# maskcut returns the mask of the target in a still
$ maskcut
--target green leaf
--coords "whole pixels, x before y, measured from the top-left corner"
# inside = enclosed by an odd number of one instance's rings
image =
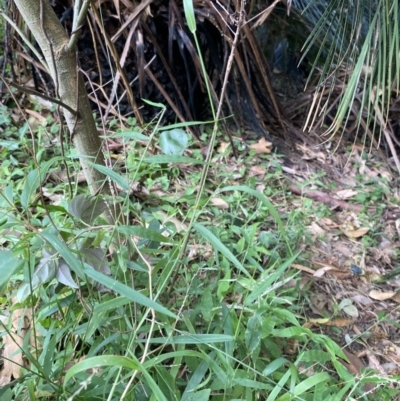
[[[28,175],[25,181],[25,184],[22,192],[20,202],[21,200],[21,204],[24,209],[28,209],[29,203],[32,196],[38,188],[40,184],[40,177],[39,172],[36,168],[28,173]]]
[[[194,224],[194,228],[219,251],[240,271],[253,281],[253,279],[251,275],[242,265],[236,258],[232,253],[217,237],[201,224]]]
[[[266,276],[258,280],[256,284],[251,286],[251,291],[244,301],[244,305],[250,305],[260,297],[266,293],[268,293],[268,289],[270,289],[272,285],[283,273],[297,258],[299,254],[294,255],[288,260],[284,263],[278,268],[273,270],[272,273]]]
[[[262,319],[260,315],[256,314],[251,317],[248,321],[247,327],[245,333],[245,343],[249,353],[252,353],[258,346],[260,342],[262,332],[261,328],[262,324]]]
[[[135,236],[157,242],[164,243],[175,243],[169,239],[169,238],[162,235],[158,232],[153,230],[138,226],[120,226],[116,229],[122,234]]]
[[[106,355],[101,355],[88,358],[76,364],[68,370],[64,380],[64,387],[71,378],[78,373],[88,370],[101,367],[108,366],[112,367],[117,366],[126,368],[129,371],[140,371],[143,375],[156,400],[163,401],[168,401],[154,380],[146,370],[134,356],[130,358],[124,356]]]
[[[171,317],[175,319],[179,319],[179,317],[160,304],[154,301],[137,291],[128,286],[117,281],[113,278],[105,275],[93,269],[89,268],[84,268],[84,273],[89,277],[101,284],[114,291],[137,303],[149,308],[153,309],[158,312],[166,315]]]
[[[162,338],[151,338],[149,342],[153,344],[206,344],[225,342],[234,340],[234,336],[223,334],[187,334],[185,335],[173,336]],[[148,342],[147,338],[142,340],[136,340],[139,342]]]
[[[52,233],[50,229],[45,229],[41,234],[42,237],[59,253],[68,265],[81,279],[86,279],[82,268],[82,263],[72,251],[69,248],[66,243],[60,240],[57,236]]]
[[[68,204],[68,208],[70,213],[76,218],[81,219],[84,223],[88,224],[92,224],[96,218],[102,214],[107,208],[107,206],[104,200],[97,196],[93,196],[85,194],[80,194],[71,200]]]
[[[2,294],[6,287],[11,277],[21,268],[24,263],[24,260],[19,259],[13,256],[11,251],[4,250],[0,250],[0,294]]]
[[[74,289],[78,289],[79,287],[78,286],[73,279],[71,275],[69,267],[64,261],[65,260],[60,260],[59,266],[56,275],[56,279],[61,283],[69,287]]]
[[[96,164],[91,162],[87,162],[88,164],[89,165],[93,167],[100,172],[111,179],[113,181],[118,184],[121,188],[127,192],[131,189],[130,188],[128,181],[126,180],[119,174],[109,168],[105,166]]]
[[[265,376],[269,376],[270,375],[278,369],[282,367],[284,365],[289,363],[291,362],[287,359],[282,357],[275,360],[268,365],[267,366],[263,371],[263,375]]]
[[[255,197],[261,201],[268,209],[270,213],[274,218],[278,226],[279,231],[281,235],[286,241],[290,250],[290,245],[287,240],[285,230],[281,219],[276,209],[270,201],[261,193],[253,189],[246,186],[228,186],[218,190],[217,193],[229,191],[238,191],[245,192]]]
[[[185,399],[188,401],[208,401],[211,393],[211,389],[205,389],[203,390],[194,392],[189,394],[189,396]]]
[[[169,131],[164,131],[160,134],[160,138],[159,140],[161,149],[165,155],[175,155],[182,156],[184,151],[188,145],[188,135],[181,129],[174,129]]]
[[[162,163],[180,163],[201,164],[206,164],[205,162],[200,160],[189,157],[184,156],[172,155],[155,155],[153,156],[146,157],[142,160],[145,162],[150,163],[164,164]]]
[[[200,305],[200,309],[203,317],[206,322],[210,321],[212,316],[213,300],[211,290],[208,288],[206,288],[202,295]]]
[[[183,3],[184,7],[185,17],[188,27],[191,33],[195,33],[196,31],[196,21],[194,12],[193,1],[191,0],[184,0]]]
[[[277,401],[288,401],[303,394],[311,388],[322,382],[331,380],[329,375],[325,372],[319,372],[306,379],[297,385],[296,385],[294,389],[293,394],[287,393],[277,399]]]

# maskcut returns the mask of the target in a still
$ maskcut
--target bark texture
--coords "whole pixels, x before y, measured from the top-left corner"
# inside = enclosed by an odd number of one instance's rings
[[[92,194],[101,193],[110,195],[110,188],[105,176],[87,163],[90,162],[105,166],[102,150],[101,138],[99,138],[83,79],[78,67],[76,49],[75,45],[69,46],[70,39],[59,21],[48,0],[14,0],[25,22],[31,31],[42,51],[57,90],[56,96],[64,103],[77,111],[76,116],[63,108],[63,113],[74,145],[79,155],[81,165],[89,187]],[[110,224],[114,224],[116,215],[111,208],[104,214]]]

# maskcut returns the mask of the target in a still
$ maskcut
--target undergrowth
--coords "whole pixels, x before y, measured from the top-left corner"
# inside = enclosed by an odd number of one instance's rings
[[[357,377],[347,371],[342,362],[347,359],[340,347],[329,337],[306,328],[302,307],[306,297],[297,273],[291,269],[291,264],[303,258],[298,243],[305,238],[302,210],[284,211],[287,193],[282,185],[282,172],[274,161],[275,155],[266,155],[263,160],[269,171],[265,187],[259,187],[258,180],[247,175],[253,154],[232,163],[224,154],[217,154],[212,160],[203,195],[196,203],[204,160],[179,125],[165,130],[140,130],[133,125],[127,130],[114,129],[105,135],[122,146],[109,154],[109,168],[103,169],[115,191],[113,200],[89,196],[86,186],[78,180],[79,165],[72,148],[64,144],[65,158],[59,154],[53,119],[49,117],[30,132],[26,123],[15,123],[8,108],[3,107],[1,117],[2,128],[0,183],[0,221],[1,243],[0,258],[3,356],[4,367],[17,366],[7,373],[14,379],[0,389],[1,400],[197,400],[323,400],[368,399],[367,383],[387,384],[375,390],[374,399],[390,399],[389,380],[368,371]],[[108,226],[100,213],[116,204],[120,206],[121,214],[118,226]]]

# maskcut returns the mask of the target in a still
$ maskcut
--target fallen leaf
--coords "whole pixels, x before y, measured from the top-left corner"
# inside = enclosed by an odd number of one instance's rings
[[[321,277],[325,275],[325,273],[332,270],[337,271],[342,271],[340,269],[333,266],[325,266],[321,268],[320,268],[314,272],[313,276],[316,277]]]
[[[250,167],[249,172],[249,176],[262,176],[266,174],[266,168],[259,166],[254,165]]]
[[[271,152],[272,143],[267,141],[263,136],[258,142],[249,146],[250,149],[255,150],[256,153],[259,154],[270,154]]]
[[[382,292],[377,290],[371,290],[369,294],[368,294],[371,298],[382,301],[385,300],[393,298],[396,294],[395,292],[390,291],[386,292]]]
[[[335,197],[336,197],[343,200],[351,198],[357,194],[359,192],[351,189],[344,189],[346,190],[341,190],[337,192],[336,191]]]
[[[9,319],[12,319],[12,324],[9,332],[2,337],[3,347],[3,368],[0,372],[0,386],[3,386],[11,381],[13,377],[15,379],[20,378],[20,372],[21,368],[26,366],[23,356],[22,350],[25,334],[27,333],[30,323],[30,310],[26,308],[22,309],[15,309]],[[13,303],[17,303],[16,297],[13,298]]]
[[[212,198],[211,197],[210,202],[213,206],[215,206],[220,209],[227,209],[229,208],[229,204],[224,200],[221,198]]]
[[[357,229],[353,230],[349,230],[344,228],[341,228],[341,231],[349,238],[357,238],[361,237],[367,233],[369,232],[370,228],[368,227],[364,227]]]
[[[224,154],[229,146],[230,146],[230,143],[228,142],[221,142],[218,147],[217,150],[218,153]]]
[[[308,231],[312,234],[314,234],[320,236],[325,235],[325,230],[318,225],[317,223],[313,222],[312,222],[310,227]]]
[[[28,109],[25,109],[26,113],[30,115],[39,121],[40,123],[45,124],[46,122],[46,118],[36,111]]]

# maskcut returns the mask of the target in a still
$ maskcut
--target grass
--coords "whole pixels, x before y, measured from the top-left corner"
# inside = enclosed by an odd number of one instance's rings
[[[399,391],[389,386],[396,378],[379,376],[368,368],[355,376],[342,365],[347,359],[340,346],[324,332],[313,331],[306,326],[310,286],[302,286],[300,273],[291,267],[293,263],[306,263],[310,255],[306,247],[314,240],[305,229],[313,219],[327,217],[331,211],[326,207],[316,208],[310,199],[301,200],[301,207],[290,208],[290,196],[285,186],[284,175],[275,154],[256,158],[267,173],[263,181],[249,173],[255,157],[252,153],[236,162],[225,154],[217,154],[212,160],[203,195],[196,204],[203,160],[194,143],[184,146],[193,163],[174,155],[160,157],[165,146],[158,140],[159,133],[131,128],[124,132],[114,126],[114,138],[124,142],[124,147],[109,157],[117,162],[106,173],[117,190],[114,201],[121,203],[123,216],[118,226],[108,227],[100,215],[108,203],[87,195],[87,188],[74,177],[70,188],[65,179],[56,181],[55,175],[68,169],[73,177],[79,169],[73,150],[65,145],[66,158],[62,158],[58,147],[53,145],[56,122],[50,116],[29,134],[26,126],[16,123],[7,108],[3,107],[0,182],[0,220],[1,244],[0,256],[3,359],[1,400],[214,400],[323,400],[368,399],[368,385],[375,384],[374,399],[388,400]],[[381,189],[375,189],[368,196],[382,198]],[[168,146],[177,142],[164,138]]]

